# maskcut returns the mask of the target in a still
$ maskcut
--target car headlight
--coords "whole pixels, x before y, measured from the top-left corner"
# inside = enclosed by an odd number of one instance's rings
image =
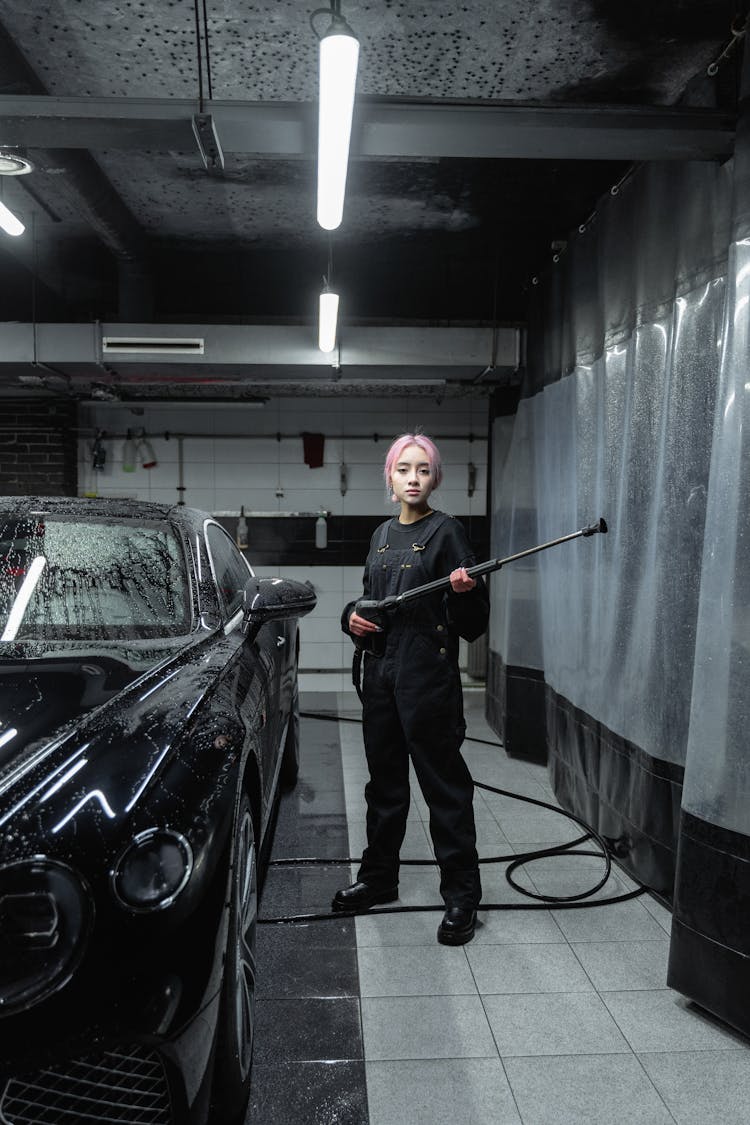
[[[19,1010],[39,1002],[63,986],[71,976],[83,953],[85,942],[93,917],[93,904],[86,886],[72,870],[62,864],[39,857],[28,861],[20,861],[0,869],[0,1015]]]
[[[113,889],[118,899],[132,911],[152,911],[166,908],[171,905],[187,883],[193,868],[193,855],[189,842],[180,834],[170,830],[153,828],[145,831],[136,836],[116,864],[112,876]]]

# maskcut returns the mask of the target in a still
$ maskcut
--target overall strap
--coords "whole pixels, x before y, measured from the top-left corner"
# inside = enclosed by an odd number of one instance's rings
[[[435,518],[428,521],[427,525],[422,535],[415,537],[414,548],[418,550],[424,549],[429,541],[438,529],[448,520],[454,518],[445,513],[439,512],[434,513]]]
[[[391,521],[386,519],[377,529],[377,539],[374,544],[374,549],[376,553],[382,553],[387,547],[388,532]]]

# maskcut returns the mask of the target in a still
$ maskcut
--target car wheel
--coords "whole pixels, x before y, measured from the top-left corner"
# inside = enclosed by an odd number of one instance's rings
[[[234,857],[231,879],[228,938],[227,942],[213,1101],[214,1113],[212,1118],[217,1124],[226,1125],[243,1120],[250,1091],[250,1079],[253,1045],[256,971],[255,945],[257,916],[257,860],[249,798],[243,793],[239,805],[234,834]]]
[[[280,771],[280,781],[283,788],[289,789],[294,787],[298,779],[300,763],[299,748],[300,743],[299,734],[300,717],[299,712],[299,696],[298,683],[295,677],[292,700]]]

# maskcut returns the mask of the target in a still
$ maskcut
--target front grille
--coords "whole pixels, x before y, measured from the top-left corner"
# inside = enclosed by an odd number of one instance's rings
[[[82,1125],[89,1122],[112,1123],[119,1125],[170,1125],[172,1119],[165,1070],[157,1055],[139,1046],[114,1052],[105,1052],[72,1060],[62,1066],[27,1074],[7,1081],[0,1100],[0,1121],[5,1125]]]

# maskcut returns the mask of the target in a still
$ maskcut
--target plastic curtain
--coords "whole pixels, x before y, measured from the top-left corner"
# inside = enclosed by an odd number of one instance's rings
[[[554,788],[562,803],[597,827],[626,866],[674,906],[668,983],[748,1034],[750,1027],[750,745],[750,381],[750,101],[745,101],[733,160],[723,164],[649,165],[636,172],[617,195],[601,200],[595,219],[570,240],[567,253],[537,288],[529,317],[528,366],[512,433],[505,418],[494,421],[493,555],[508,554],[606,517],[610,534],[557,548],[493,576],[488,715],[496,728],[544,742]],[[529,702],[544,715],[543,727],[524,727],[522,711]]]
[[[746,238],[733,246],[729,264],[733,283],[728,291],[714,423],[697,631],[683,808],[729,830],[750,836],[750,757],[747,732],[750,726],[750,468],[750,338],[750,239]]]
[[[681,780],[687,752],[714,416],[726,299],[726,256],[730,230],[731,167],[697,165],[649,165],[601,203],[595,221],[571,240],[566,256],[541,285],[530,317],[528,370],[511,437],[499,434],[507,419],[495,422],[493,555],[507,554],[575,530],[604,515],[609,535],[562,546],[502,572],[492,580],[493,612],[490,643],[507,685],[498,692],[504,707],[512,709],[512,679],[523,668],[534,670],[545,692],[533,705],[547,710],[546,751],[554,752],[553,777],[560,798],[611,836],[635,839],[628,862],[636,874],[650,878],[665,895],[671,891]],[[661,790],[649,791],[655,762]]]

